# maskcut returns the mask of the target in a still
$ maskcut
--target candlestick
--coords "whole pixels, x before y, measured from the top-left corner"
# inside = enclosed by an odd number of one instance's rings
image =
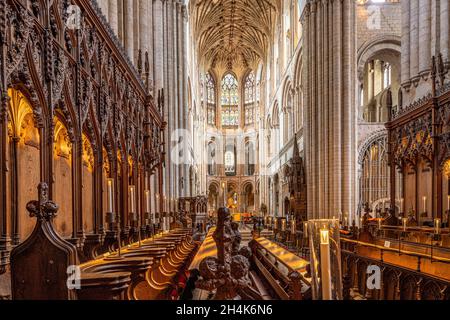
[[[435,234],[440,234],[440,232],[441,222],[439,218],[436,218],[434,222],[435,228]]]
[[[107,181],[107,187],[108,205],[107,212],[112,213],[114,212],[113,207],[113,180],[112,178],[108,178]]]
[[[150,213],[151,211],[151,207],[150,209],[151,204],[150,199],[150,192],[149,190],[145,190],[144,192],[145,196],[146,208],[146,213]]]
[[[281,222],[281,231],[284,232],[285,232],[286,228],[286,221],[284,218]]]
[[[322,296],[322,300],[332,300],[331,280],[330,259],[329,235],[329,229],[320,229],[320,257],[321,263],[320,267],[321,271]]]
[[[129,191],[130,207],[130,213],[136,214],[135,207],[135,189],[134,185],[130,185],[129,187]]]
[[[291,222],[291,234],[295,234],[296,232],[296,222],[294,218]]]

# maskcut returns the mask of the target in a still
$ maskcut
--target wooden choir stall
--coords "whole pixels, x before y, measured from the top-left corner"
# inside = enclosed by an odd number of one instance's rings
[[[0,12],[7,12],[4,23],[0,25],[2,61],[0,65],[0,161],[3,169],[0,173],[0,296],[4,299],[160,299],[176,296],[183,267],[188,262],[196,248],[190,237],[191,229],[162,227],[169,214],[163,200],[163,167],[167,157],[164,142],[164,92],[162,88],[154,88],[149,76],[150,68],[148,53],[138,49],[136,68],[132,64],[119,41],[95,2],[86,0],[64,0],[48,1],[47,6],[31,5],[29,1],[9,0],[0,2]],[[65,22],[69,6],[74,4],[79,7],[81,17],[77,28],[70,28]],[[39,198],[36,191],[39,184]]]

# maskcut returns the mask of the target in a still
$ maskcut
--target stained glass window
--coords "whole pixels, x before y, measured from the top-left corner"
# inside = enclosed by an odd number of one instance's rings
[[[221,86],[222,90],[221,100],[222,112],[222,126],[228,127],[229,126],[238,126],[239,122],[239,101],[238,82],[236,78],[232,74],[228,73],[223,77]]]
[[[225,171],[226,175],[231,175],[235,173],[235,160],[233,151],[227,151],[225,154]]]
[[[207,102],[207,117],[208,125],[216,125],[216,113],[215,92],[215,85],[214,80],[211,75],[207,73],[205,78]]]
[[[244,91],[245,99],[244,110],[245,125],[249,125],[254,123],[254,107],[256,98],[255,81],[255,77],[253,71],[249,73],[249,74],[246,78],[245,83],[245,87]]]

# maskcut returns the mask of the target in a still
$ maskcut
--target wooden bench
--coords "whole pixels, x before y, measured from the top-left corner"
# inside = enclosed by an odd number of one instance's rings
[[[116,251],[104,254],[80,265],[77,249],[75,246],[58,235],[53,226],[52,220],[56,217],[57,207],[53,202],[48,200],[46,184],[40,184],[39,200],[30,202],[27,206],[31,216],[37,219],[34,231],[26,241],[14,248],[11,255],[12,299],[44,299],[48,300],[83,299],[126,299],[130,300],[139,299],[155,299],[167,297],[167,292],[174,283],[176,274],[184,271],[184,265],[189,263],[197,245],[191,241],[190,230],[178,229],[156,235],[152,237],[121,248],[120,254]]]
[[[300,300],[310,298],[310,281],[307,277],[307,270],[309,262],[303,259],[263,237],[261,237],[251,241],[249,245],[252,249],[252,262],[257,275],[264,283],[269,290],[272,297],[277,299],[286,300]]]

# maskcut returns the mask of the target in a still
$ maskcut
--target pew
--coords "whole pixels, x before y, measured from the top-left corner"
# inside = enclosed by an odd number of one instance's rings
[[[26,205],[31,217],[36,217],[36,223],[33,233],[26,241],[14,248],[11,254],[12,299],[29,299],[72,300],[77,299],[96,300],[123,299],[128,300],[163,299],[167,297],[171,288],[176,285],[176,276],[184,271],[185,267],[190,261],[197,248],[197,244],[191,240],[191,231],[186,229],[177,229],[155,235],[151,237],[123,247],[118,251],[111,251],[81,264],[76,247],[58,235],[53,226],[53,221],[56,217],[58,206],[48,199],[48,186],[42,182],[39,186],[39,200],[33,201]]]
[[[252,250],[252,262],[255,272],[264,284],[257,283],[258,286],[266,288],[263,296],[271,295],[272,299],[291,300],[311,299],[311,281],[308,274],[308,270],[309,262],[290,252],[264,237],[253,239],[249,244]]]

